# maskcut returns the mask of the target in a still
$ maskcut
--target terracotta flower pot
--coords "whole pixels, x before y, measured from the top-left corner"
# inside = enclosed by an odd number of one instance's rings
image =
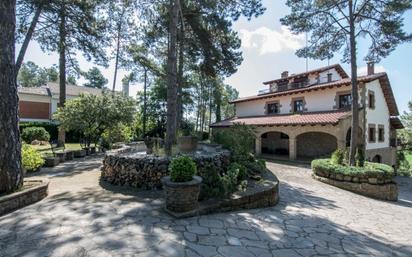
[[[171,211],[180,213],[187,212],[195,210],[198,206],[198,198],[200,190],[200,186],[203,178],[194,175],[192,180],[187,182],[172,182],[170,176],[166,176],[161,179],[165,190],[166,196],[166,208]]]

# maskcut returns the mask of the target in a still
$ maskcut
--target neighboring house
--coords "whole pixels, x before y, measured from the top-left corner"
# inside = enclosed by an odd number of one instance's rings
[[[57,109],[59,100],[59,84],[57,83],[49,82],[46,86],[36,87],[18,87],[19,103],[19,113],[21,122],[51,122],[53,113],[55,113]],[[102,89],[70,85],[66,85],[66,100],[68,100],[77,97],[81,94],[87,94],[102,95]]]
[[[328,156],[338,148],[342,149],[349,146],[351,130],[351,79],[339,64],[289,76],[288,72],[282,72],[281,78],[263,83],[269,87],[255,96],[241,98],[231,102],[235,105],[236,117],[212,124],[213,129],[223,129],[237,123],[256,126],[256,137],[255,150],[257,154],[265,154],[277,156],[285,155],[290,159],[304,158],[309,159]],[[374,73],[374,63],[368,63],[368,75],[358,77],[360,113],[359,146],[365,147],[367,160],[387,163],[394,166],[396,160],[396,130],[403,127],[398,117],[399,113],[393,94],[388,77],[386,73]]]

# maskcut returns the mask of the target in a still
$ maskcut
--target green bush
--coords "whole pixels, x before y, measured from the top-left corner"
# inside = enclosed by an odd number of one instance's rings
[[[112,144],[120,142],[128,143],[131,141],[133,133],[131,127],[121,124],[119,124],[119,125],[110,129],[106,129],[103,133],[101,137],[101,140],[104,148],[110,149],[112,145]]]
[[[225,195],[228,195],[236,191],[238,183],[239,169],[235,166],[230,167],[227,172],[221,177]]]
[[[29,144],[33,141],[35,140],[44,141],[49,141],[50,139],[50,134],[42,127],[28,127],[24,129],[23,129],[21,136],[24,141],[25,142]]]
[[[351,176],[368,177],[391,178],[394,176],[394,172],[393,168],[388,165],[384,164],[377,163],[365,162],[364,167],[350,166],[334,164],[330,159],[317,159],[312,161],[311,165],[312,169],[315,173],[322,172],[332,174],[338,174]]]
[[[224,172],[224,170],[217,166],[213,165],[210,163],[206,163],[206,165],[200,166],[198,170],[198,174],[202,177],[203,181],[202,182],[201,189],[199,197],[200,200],[218,197],[220,197],[225,194],[224,193],[224,188],[221,176]]]
[[[172,182],[184,182],[191,181],[196,173],[197,171],[196,163],[189,157],[187,156],[181,156],[174,158],[169,165],[169,169]]]
[[[345,155],[345,151],[341,149],[337,149],[337,150],[333,152],[331,157],[331,161],[333,164],[342,165],[344,164]]]
[[[39,152],[35,150],[35,148],[27,144],[23,143],[22,148],[22,162],[23,168],[24,168],[28,171],[34,171],[36,170],[44,164],[44,160]]]
[[[254,128],[246,125],[237,124],[232,127],[214,131],[213,140],[216,143],[221,145],[232,153],[232,157],[235,162],[241,162],[248,158],[251,153],[253,153],[254,149],[255,137]]]
[[[239,182],[247,179],[248,177],[247,169],[244,165],[237,163],[233,163],[229,166],[228,170],[237,170],[238,174],[237,178]]]
[[[397,151],[397,164],[398,174],[402,176],[412,176],[412,172],[410,164],[405,155],[405,151],[403,150],[399,150],[401,151]]]

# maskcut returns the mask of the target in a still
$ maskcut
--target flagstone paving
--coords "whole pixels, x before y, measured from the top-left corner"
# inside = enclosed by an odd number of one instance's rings
[[[282,164],[268,163],[268,167],[278,176],[281,182],[280,193],[281,200],[277,206],[272,208],[234,212],[177,220],[173,219],[162,211],[161,192],[136,192],[135,190],[109,186],[99,180],[101,157],[96,157],[74,162],[69,162],[52,169],[45,169],[37,176],[50,178],[50,195],[42,201],[7,215],[0,218],[0,256],[96,256],[100,257],[109,256],[233,256],[237,257],[253,256],[412,256],[412,179],[398,178],[401,187],[400,201],[396,203],[375,200],[344,191],[311,179],[309,168]]]

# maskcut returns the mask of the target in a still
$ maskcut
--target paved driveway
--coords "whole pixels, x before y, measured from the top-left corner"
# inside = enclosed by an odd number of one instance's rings
[[[401,201],[394,203],[379,201],[356,195],[312,180],[309,168],[268,163],[268,167],[281,179],[281,202],[273,208],[228,213],[178,220],[174,220],[161,211],[162,202],[159,198],[159,192],[138,192],[122,188],[109,186],[99,181],[99,169],[101,157],[87,159],[80,163],[70,162],[51,170],[46,170],[39,175],[49,177],[51,181],[49,197],[40,202],[0,218],[0,256],[189,256],[335,256],[412,256],[412,183],[410,179],[401,179]]]

